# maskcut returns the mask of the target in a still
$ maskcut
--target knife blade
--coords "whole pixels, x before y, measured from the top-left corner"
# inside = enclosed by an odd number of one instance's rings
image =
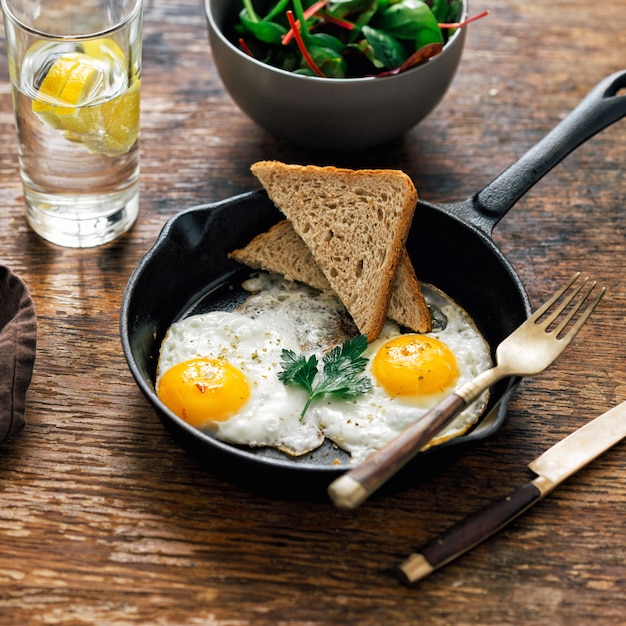
[[[617,443],[626,436],[626,401],[583,425],[528,464],[537,477],[503,498],[486,506],[449,529],[403,561],[398,567],[398,574],[403,582],[410,584],[419,580],[468,551],[494,534],[552,491],[555,487]]]

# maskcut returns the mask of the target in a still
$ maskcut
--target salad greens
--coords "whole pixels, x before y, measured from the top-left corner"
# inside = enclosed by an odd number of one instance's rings
[[[246,53],[261,61],[285,70],[307,75],[334,78],[387,75],[397,73],[421,63],[439,53],[454,30],[487,14],[487,11],[459,23],[463,5],[462,0],[299,0],[241,0],[242,7],[230,38]]]
[[[281,365],[283,369],[277,376],[286,385],[294,385],[305,389],[309,395],[300,417],[302,419],[312,402],[316,399],[328,394],[340,397],[353,397],[365,393],[371,388],[372,384],[369,378],[361,375],[369,361],[362,355],[368,344],[366,335],[359,335],[352,339],[348,338],[341,346],[337,346],[323,356],[323,370],[318,372],[318,361],[316,355],[311,355],[308,359],[303,355],[296,355],[294,351],[283,349]]]

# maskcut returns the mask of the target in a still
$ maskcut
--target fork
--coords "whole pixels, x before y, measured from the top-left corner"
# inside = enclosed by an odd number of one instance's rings
[[[427,444],[430,439],[484,392],[501,379],[511,376],[529,376],[541,373],[559,356],[570,343],[596,307],[606,290],[602,286],[592,299],[592,294],[597,284],[586,277],[579,281],[582,273],[576,272],[567,283],[511,334],[500,343],[496,351],[496,365],[455,390],[417,421],[409,426],[392,440],[360,464],[348,471],[329,485],[328,494],[338,508],[353,510],[405,465]],[[587,284],[587,289],[574,301]]]

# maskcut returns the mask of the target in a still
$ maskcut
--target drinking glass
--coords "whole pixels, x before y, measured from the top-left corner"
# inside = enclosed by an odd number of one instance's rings
[[[27,221],[34,231],[51,242],[67,247],[86,247],[104,244],[128,230],[136,219],[139,207],[139,138],[142,0],[1,0],[17,130],[19,167],[24,191]]]

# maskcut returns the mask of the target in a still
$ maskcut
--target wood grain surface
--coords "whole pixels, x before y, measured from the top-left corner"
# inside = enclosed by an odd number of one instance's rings
[[[19,436],[0,445],[0,625],[66,626],[148,624],[157,626],[340,625],[607,625],[626,624],[626,444],[618,445],[486,543],[409,589],[398,582],[391,570],[413,550],[481,506],[529,480],[526,464],[557,440],[626,397],[626,120],[618,123],[584,144],[523,197],[495,230],[494,237],[520,275],[535,306],[575,270],[582,270],[609,289],[593,320],[556,364],[540,377],[524,380],[510,404],[507,421],[497,434],[443,470],[396,493],[381,494],[353,512],[338,511],[329,503],[278,499],[231,484],[202,469],[171,439],[132,379],[122,353],[118,330],[120,299],[129,276],[169,218],[182,209],[259,187],[248,168],[257,159],[403,169],[412,177],[422,198],[433,201],[461,200],[474,194],[550,130],[603,78],[626,67],[626,40],[622,2],[484,0],[472,2],[472,12],[489,9],[489,17],[471,26],[460,70],[442,104],[423,122],[392,144],[354,155],[308,154],[271,138],[240,113],[224,91],[211,59],[202,4],[197,0],[148,0],[145,7],[141,153],[141,213],[131,233],[104,248],[73,250],[51,246],[30,231],[25,222],[4,40],[0,43],[0,261],[24,278],[31,291],[38,316],[38,354],[28,399],[27,426]]]

